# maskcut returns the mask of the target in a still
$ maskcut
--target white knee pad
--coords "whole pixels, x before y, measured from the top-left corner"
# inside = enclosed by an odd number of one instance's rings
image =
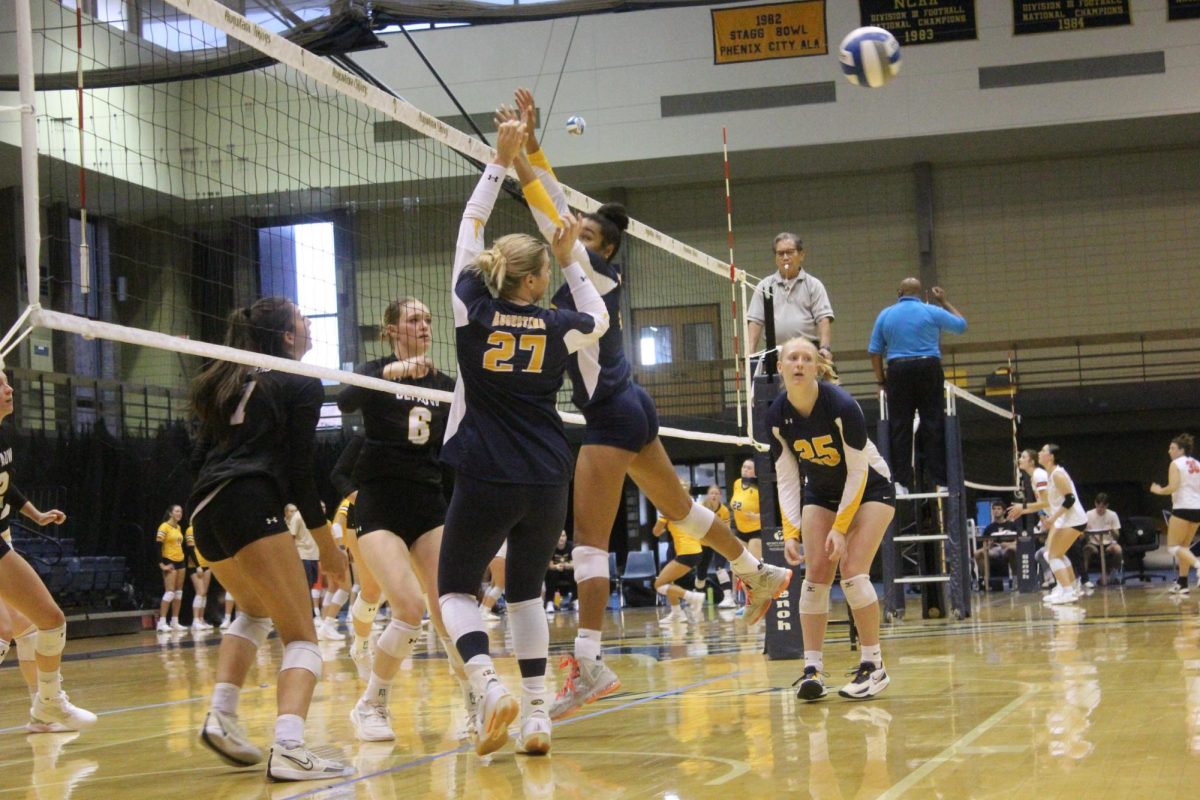
[[[66,623],[57,627],[45,630],[37,629],[35,640],[35,654],[41,656],[56,656],[61,654],[65,647],[66,637]]]
[[[311,598],[315,601],[319,601],[321,597],[322,593],[320,589],[313,588],[310,592]]]
[[[494,601],[498,601],[503,593],[503,590],[495,586],[490,586],[485,593],[485,597],[489,598]]]
[[[302,641],[293,641],[285,646],[280,668],[280,672],[292,669],[303,669],[309,671],[319,680],[323,670],[323,663],[318,645],[312,642]]]
[[[175,592],[171,591],[167,591],[163,593],[163,594],[161,599],[163,603],[171,603],[175,597]]]
[[[716,572],[717,579],[720,585],[724,586],[732,582],[729,570],[720,567]]]
[[[831,590],[831,585],[813,583],[806,579],[802,582],[801,597],[799,603],[799,614],[827,614],[829,609],[829,598]]]
[[[36,626],[30,625],[26,630],[18,634],[15,638],[16,647],[19,661],[32,661],[36,660],[36,647],[35,643],[37,632]]]
[[[224,601],[228,603],[235,602],[235,599],[231,592],[227,591],[224,596]]]
[[[674,525],[682,531],[692,537],[701,540],[705,537],[712,526],[715,518],[715,513],[711,510],[697,502],[693,501],[692,508],[682,520],[674,521]]]
[[[875,603],[879,599],[867,573],[842,579],[841,585],[848,604],[851,609],[859,609]]]
[[[355,620],[365,624],[372,624],[378,612],[379,606],[378,602],[372,603],[364,599],[361,592],[352,605],[352,615]]]
[[[609,576],[609,560],[607,552],[595,547],[581,545],[572,548],[572,560],[574,568],[574,575],[577,583],[591,579],[598,578],[607,580]]]
[[[198,609],[206,607],[206,596],[197,595],[194,598],[192,605],[193,609]]]
[[[1056,558],[1049,558],[1048,562],[1053,573],[1070,568],[1070,563],[1068,559],[1060,557]]]
[[[330,599],[329,604],[339,607],[345,604],[349,598],[349,593],[342,589],[337,589],[332,595]]]
[[[420,638],[420,627],[415,628],[397,619],[392,619],[379,637],[376,644],[376,649],[401,660],[405,658],[411,653],[413,646]]]
[[[655,591],[660,595],[664,597],[669,597],[668,591],[670,584],[664,584],[655,588]]]
[[[266,640],[272,630],[272,622],[270,618],[263,618],[253,617],[245,613],[240,613],[226,631],[225,635],[239,636],[251,642],[256,648],[260,648]]]
[[[1173,558],[1178,556],[1178,554],[1182,547],[1178,545],[1172,545],[1167,548],[1168,552]]]

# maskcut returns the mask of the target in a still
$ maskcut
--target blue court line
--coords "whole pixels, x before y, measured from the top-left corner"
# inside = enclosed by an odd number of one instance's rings
[[[469,744],[464,744],[454,749],[422,757],[396,766],[343,781],[333,783],[299,794],[289,796],[283,800],[299,800],[316,796],[370,779],[399,772],[434,761],[446,756],[469,751]],[[740,670],[711,678],[671,690],[580,716],[575,716],[555,725],[559,728],[589,719],[627,709],[653,701],[679,694],[698,687],[744,675],[751,670]]]

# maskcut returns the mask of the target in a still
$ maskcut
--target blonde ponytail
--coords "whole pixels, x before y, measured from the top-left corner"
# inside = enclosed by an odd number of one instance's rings
[[[480,275],[493,297],[510,297],[516,290],[525,276],[538,273],[547,263],[547,247],[543,242],[526,234],[511,234],[498,238],[490,248],[480,253],[475,259],[473,267]]]

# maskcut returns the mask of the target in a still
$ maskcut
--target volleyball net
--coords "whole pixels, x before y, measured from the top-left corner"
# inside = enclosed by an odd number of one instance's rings
[[[0,34],[19,53],[24,80],[0,84],[0,134],[8,144],[22,144],[26,202],[26,312],[0,344],[3,354],[22,345],[33,367],[125,383],[184,387],[205,359],[219,358],[388,391],[395,385],[353,374],[353,366],[387,351],[379,331],[385,307],[396,298],[416,297],[429,307],[434,319],[431,359],[444,372],[456,372],[449,279],[461,211],[492,151],[490,145],[382,90],[367,75],[350,72],[317,53],[335,49],[331,33],[300,25],[280,34],[212,0],[158,0],[139,4],[137,24],[107,25],[53,0],[16,0],[33,34],[28,46],[12,33]],[[626,346],[638,380],[653,395],[667,424],[705,430],[690,437],[745,444],[733,336],[742,323],[730,314],[733,276],[729,265],[634,220],[621,256],[628,272]],[[270,294],[292,297],[312,321],[313,351],[300,363],[220,347],[229,312]],[[509,181],[488,223],[488,239],[536,229],[515,181]],[[567,187],[568,202],[579,211],[595,211],[599,202]],[[713,208],[714,224],[722,222],[724,209]],[[571,410],[566,387],[559,408]]]

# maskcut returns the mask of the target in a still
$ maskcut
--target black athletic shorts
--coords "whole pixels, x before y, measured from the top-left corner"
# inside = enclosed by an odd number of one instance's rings
[[[384,479],[364,483],[359,488],[355,506],[360,538],[377,531],[389,531],[398,536],[410,547],[424,534],[444,524],[447,508],[441,487],[399,479]]]
[[[4,537],[0,537],[0,558],[2,558],[10,552],[12,552],[12,548]]]
[[[274,481],[256,476],[236,479],[223,486],[205,505],[192,515],[196,548],[209,563],[229,559],[247,545],[272,535],[289,532],[283,516],[284,501],[278,494]]]
[[[880,502],[895,508],[895,494],[893,485],[889,482],[872,474],[864,491],[860,504],[871,502]],[[812,504],[836,513],[842,498],[822,498],[805,489],[803,504]]]
[[[636,453],[655,440],[658,436],[659,422],[655,404],[646,391],[636,384],[630,383],[627,387],[611,397],[582,410],[586,425],[583,444],[610,446]]]
[[[160,566],[163,567],[171,566],[177,570],[181,570],[185,568],[186,562],[182,560],[177,561],[165,559],[160,559]]]
[[[675,555],[673,560],[691,569],[697,568],[703,556],[703,552],[683,555]]]
[[[1200,523],[1200,509],[1176,508],[1171,511],[1172,516],[1176,516],[1190,523]]]
[[[762,536],[761,529],[750,532],[744,532],[737,530],[733,530],[739,540],[747,545],[750,541],[755,540],[762,541]]]

